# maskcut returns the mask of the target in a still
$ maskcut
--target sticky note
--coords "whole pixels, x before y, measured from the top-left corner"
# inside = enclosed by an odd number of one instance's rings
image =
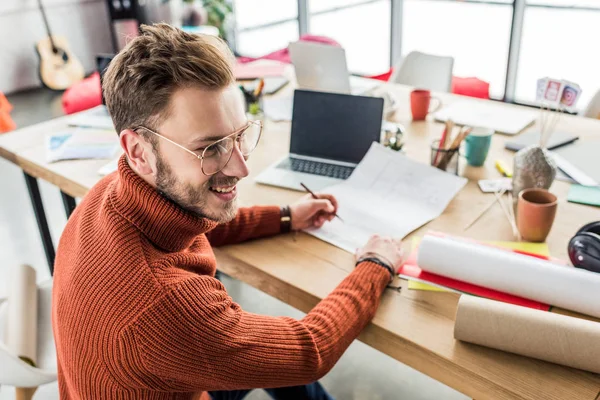
[[[596,206],[600,207],[600,187],[589,186],[585,186],[574,184],[572,184],[569,191],[567,198],[569,202],[578,203],[588,205]]]

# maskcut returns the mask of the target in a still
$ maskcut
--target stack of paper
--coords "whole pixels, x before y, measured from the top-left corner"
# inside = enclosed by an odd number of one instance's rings
[[[339,205],[338,213],[345,222],[336,218],[319,229],[309,229],[309,233],[344,250],[354,253],[356,249],[363,246],[373,234],[402,238],[411,232],[440,215],[451,200],[468,181],[464,178],[458,177],[427,165],[412,161],[402,154],[386,148],[377,143],[373,143],[369,151],[348,180],[324,191],[337,197]]]
[[[54,162],[62,160],[83,159],[109,159],[115,156],[120,148],[117,135],[113,132],[101,130],[87,129],[72,129],[56,133],[46,136],[46,156],[48,162]]]

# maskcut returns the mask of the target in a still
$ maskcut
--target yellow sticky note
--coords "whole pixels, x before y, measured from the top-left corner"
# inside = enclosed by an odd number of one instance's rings
[[[540,243],[518,242],[511,242],[495,241],[487,242],[487,243],[501,247],[509,249],[521,251],[530,253],[538,255],[549,256],[550,254],[549,249],[547,243]]]
[[[409,280],[408,287],[411,290],[419,290],[430,291],[445,292],[449,291],[449,290],[436,286],[431,285],[426,283],[418,282],[420,281]]]

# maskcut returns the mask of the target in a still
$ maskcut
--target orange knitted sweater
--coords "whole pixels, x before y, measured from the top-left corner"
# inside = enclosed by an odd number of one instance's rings
[[[242,208],[232,222],[220,226],[185,211],[162,196],[132,171],[123,157],[117,172],[101,180],[88,194],[70,217],[59,244],[55,266],[53,297],[53,327],[57,351],[59,388],[62,399],[184,399],[209,398],[205,391],[288,386],[308,383],[317,380],[330,370],[346,349],[373,316],[389,277],[385,269],[372,263],[362,263],[329,295],[302,319],[262,316],[246,312],[230,298],[222,284],[214,278],[216,262],[210,245],[221,245],[277,234],[280,228],[279,207]]]

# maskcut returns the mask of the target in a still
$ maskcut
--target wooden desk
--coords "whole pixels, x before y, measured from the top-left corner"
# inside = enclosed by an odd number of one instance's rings
[[[380,308],[372,323],[361,333],[360,340],[398,360],[470,396],[480,399],[595,399],[600,396],[600,375],[585,372],[460,342],[453,340],[454,317],[458,298],[456,294],[406,290],[406,282],[399,281],[405,287],[401,293],[390,290],[384,295]],[[219,269],[303,311],[307,312],[333,289],[353,268],[353,256],[305,234],[290,234],[216,249]],[[485,240],[512,240],[510,226],[497,205],[466,232],[462,229],[491,201],[491,197],[480,192],[474,180],[500,176],[493,166],[495,159],[503,159],[511,165],[512,154],[502,148],[507,137],[495,135],[486,165],[482,168],[465,167],[462,174],[471,180],[451,203],[443,215],[412,234],[421,235],[430,229]],[[106,161],[76,161],[48,164],[44,161],[43,134],[64,126],[64,120],[56,120],[0,136],[0,155],[21,167],[27,174],[49,181],[71,196],[82,197],[100,178],[97,171]],[[277,158],[288,151],[290,123],[267,122],[263,139],[250,159],[251,177],[240,182],[240,195],[243,204],[286,204],[300,197],[300,193],[255,184],[252,178]],[[585,223],[598,218],[598,210],[591,207],[569,203],[565,201],[569,184],[556,182],[551,189],[560,199],[557,217],[548,241],[552,255],[565,259],[568,240],[577,229]],[[392,85],[386,87],[401,103],[394,119],[406,125],[406,151],[409,157],[428,163],[430,141],[440,135],[444,125],[428,121],[411,123],[408,101],[409,88]],[[600,121],[564,115],[557,129],[577,133],[584,140],[600,140]],[[440,98],[447,104],[456,101],[482,101],[441,93]],[[498,103],[497,107],[516,107]]]

